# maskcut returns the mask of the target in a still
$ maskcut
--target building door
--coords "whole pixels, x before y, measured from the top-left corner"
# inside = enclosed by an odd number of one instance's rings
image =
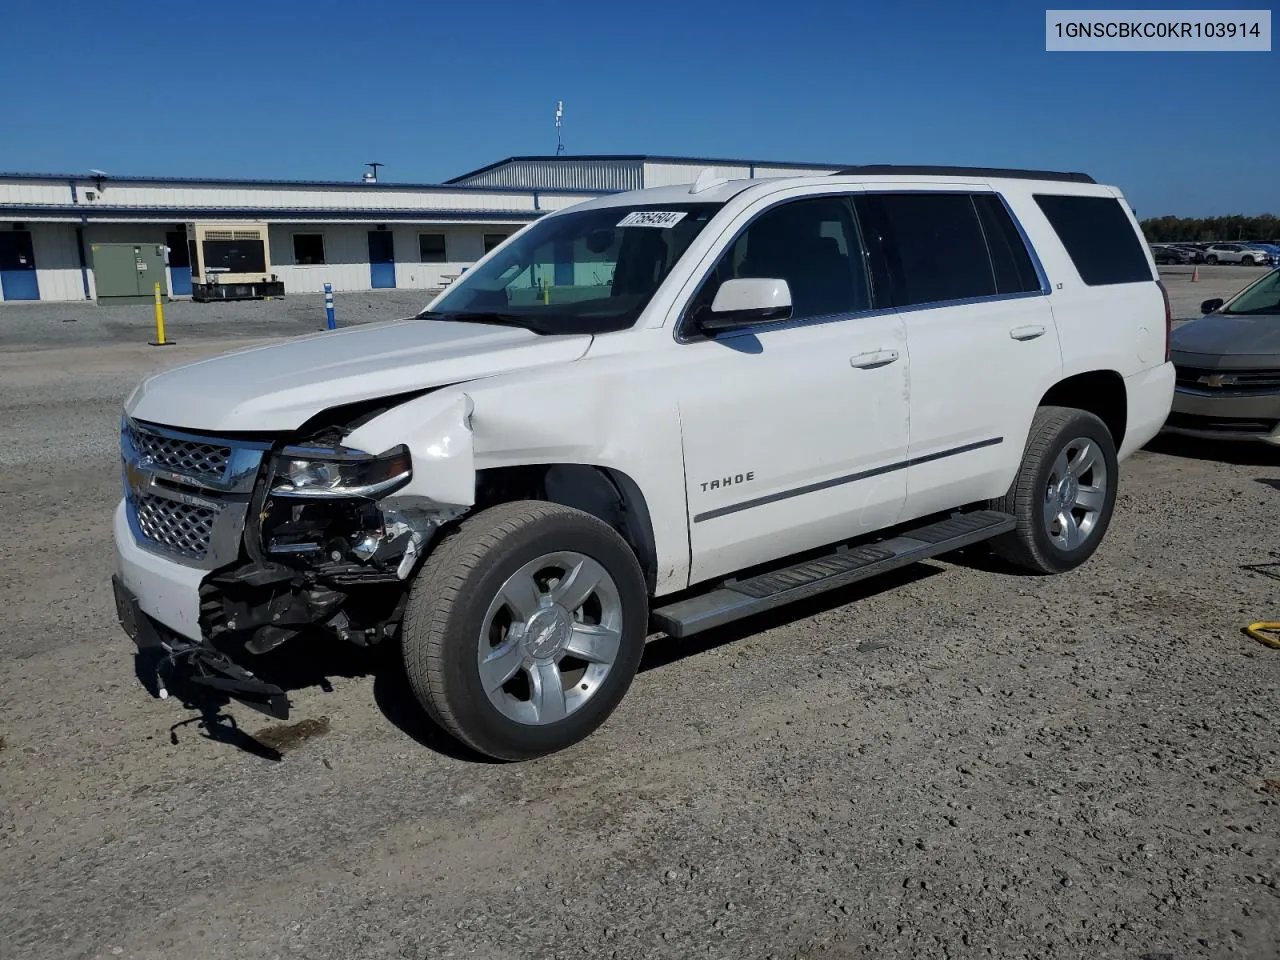
[[[389,231],[368,231],[371,288],[396,288],[393,234]]]
[[[192,280],[190,256],[186,232],[166,232],[165,242],[169,249],[169,267],[171,278],[171,288],[173,296],[190,296],[192,292]]]
[[[31,232],[27,231],[0,231],[0,292],[5,300],[40,300]]]

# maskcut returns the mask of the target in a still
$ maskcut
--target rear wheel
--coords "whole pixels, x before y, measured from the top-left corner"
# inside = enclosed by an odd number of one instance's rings
[[[647,594],[640,566],[627,543],[605,523],[584,512],[546,502],[524,501],[493,507],[465,520],[429,554],[411,589],[404,620],[403,642],[405,665],[414,692],[429,714],[462,742],[496,759],[519,760],[556,752],[588,736],[612,713],[630,686],[643,651],[647,622]]]
[[[1008,493],[991,506],[1014,515],[1018,521],[1015,530],[992,541],[992,549],[1005,560],[1035,572],[1047,574],[1065,572],[1085,562],[1097,548],[1108,526],[1114,509],[1118,468],[1114,441],[1106,425],[1093,414],[1073,408],[1040,407],[1034,417],[1021,467]]]

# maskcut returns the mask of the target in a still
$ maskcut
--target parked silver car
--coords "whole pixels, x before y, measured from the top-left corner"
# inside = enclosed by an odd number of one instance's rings
[[[1253,440],[1280,445],[1280,270],[1272,270],[1228,300],[1210,299],[1201,304],[1203,316],[1173,330],[1171,341],[1176,383],[1171,413],[1165,425],[1165,432],[1209,438]]]

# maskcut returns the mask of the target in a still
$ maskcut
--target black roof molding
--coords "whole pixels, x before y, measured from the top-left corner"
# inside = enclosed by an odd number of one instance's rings
[[[928,165],[867,164],[842,168],[832,175],[892,175],[961,176],[1056,181],[1095,184],[1097,180],[1085,173],[1005,168]]]

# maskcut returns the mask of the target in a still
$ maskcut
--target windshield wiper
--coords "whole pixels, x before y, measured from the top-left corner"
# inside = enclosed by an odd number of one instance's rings
[[[1221,314],[1227,316],[1263,316],[1280,314],[1280,304],[1244,310],[1221,310]]]
[[[441,320],[489,324],[520,327],[532,329],[529,323],[529,318],[518,315],[493,312],[470,312],[448,313],[433,311],[423,311],[415,317],[419,319]]]

